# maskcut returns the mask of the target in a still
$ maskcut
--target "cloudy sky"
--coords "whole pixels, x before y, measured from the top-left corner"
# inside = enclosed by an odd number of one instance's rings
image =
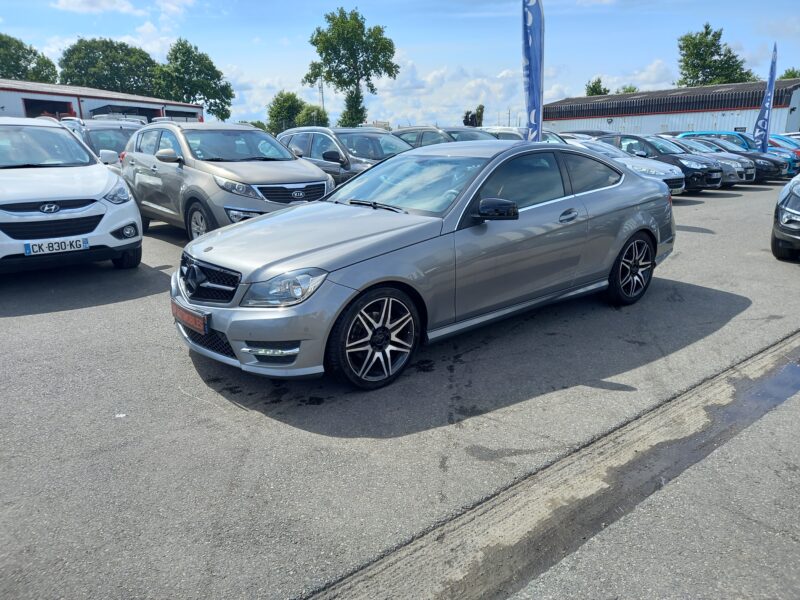
[[[516,122],[523,111],[521,72],[521,1],[517,0],[362,0],[349,2],[316,0],[157,0],[3,0],[0,4],[0,31],[25,40],[56,60],[63,48],[79,37],[109,37],[140,46],[162,61],[171,42],[181,35],[208,53],[233,84],[237,95],[232,110],[234,119],[265,119],[265,106],[281,88],[298,92],[308,101],[317,102],[318,92],[299,84],[315,54],[308,40],[315,27],[323,24],[323,14],[341,5],[349,9],[357,6],[370,24],[381,24],[395,43],[401,70],[397,80],[378,80],[378,96],[367,96],[369,118],[399,124],[459,122],[464,110],[482,103],[486,106],[485,124]],[[759,76],[766,76],[772,41],[779,43],[779,72],[790,66],[800,67],[800,18],[796,0],[771,0],[759,3],[738,0],[543,0],[546,20],[545,71],[545,101],[582,95],[586,81],[599,75],[611,90],[628,83],[646,90],[668,87],[678,78],[677,37],[684,33],[701,29],[705,21],[724,29],[724,38]],[[334,119],[342,108],[342,97],[326,87],[325,102]]]

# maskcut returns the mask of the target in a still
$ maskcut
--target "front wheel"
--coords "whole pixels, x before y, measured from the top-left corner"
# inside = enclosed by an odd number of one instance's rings
[[[630,305],[640,300],[647,290],[651,282],[655,264],[654,257],[655,253],[653,244],[649,236],[641,232],[631,237],[624,245],[613,265],[609,280],[608,296],[613,305]]]
[[[420,335],[420,320],[417,308],[407,294],[394,288],[380,288],[366,293],[350,305],[339,318],[331,331],[326,354],[326,365],[338,376],[351,384],[363,389],[375,389],[385,386],[397,379],[408,364],[419,343]]]
[[[214,229],[215,227],[214,223],[208,212],[200,202],[195,202],[188,208],[186,219],[186,228],[190,240],[194,240]]]

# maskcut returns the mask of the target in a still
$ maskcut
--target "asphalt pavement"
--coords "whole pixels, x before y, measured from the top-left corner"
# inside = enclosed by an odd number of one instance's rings
[[[177,229],[157,224],[145,240],[144,263],[136,272],[120,272],[105,264],[0,277],[0,481],[0,598],[135,598],[244,597],[285,598],[307,595],[358,569],[610,431],[800,329],[800,264],[774,261],[768,247],[777,184],[676,198],[677,250],[659,269],[646,298],[635,306],[615,310],[595,296],[553,305],[423,349],[406,375],[387,389],[370,393],[351,390],[328,379],[294,382],[268,381],[189,353],[174,331],[166,289],[186,238]]]

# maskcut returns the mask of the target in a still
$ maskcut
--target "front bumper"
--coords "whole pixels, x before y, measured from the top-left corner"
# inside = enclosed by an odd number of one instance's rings
[[[242,284],[230,304],[216,306],[211,303],[191,302],[186,296],[176,272],[171,279],[171,298],[184,307],[209,314],[209,333],[205,336],[195,333],[176,322],[178,333],[190,349],[211,359],[254,373],[273,378],[308,377],[324,374],[324,359],[328,335],[338,315],[356,293],[353,289],[326,280],[312,296],[300,304],[282,308],[245,308],[238,305],[249,284]],[[291,350],[299,347],[299,352],[281,356],[265,356],[253,352],[264,349]]]
[[[710,168],[697,169],[684,168],[685,182],[685,189],[688,191],[694,190],[717,189],[721,187],[722,181],[722,170]]]
[[[789,229],[781,226],[779,222],[776,220],[773,226],[773,235],[779,242],[782,247],[789,248],[796,250],[800,250],[800,231]]]

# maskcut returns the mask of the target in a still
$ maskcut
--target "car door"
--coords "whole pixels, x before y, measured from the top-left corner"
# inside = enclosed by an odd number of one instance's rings
[[[467,210],[467,214],[476,209],[480,199],[497,197],[516,202],[519,209],[519,220],[477,222],[467,217],[455,234],[456,264],[456,319],[466,319],[569,288],[572,284],[587,235],[587,212],[581,200],[570,193],[568,181],[564,180],[555,152],[538,151],[513,157],[497,167],[482,185]]]
[[[153,165],[151,169],[152,177],[159,179],[159,184],[154,187],[150,201],[164,211],[176,216],[180,216],[180,197],[185,178],[185,165],[184,161],[173,163],[163,162],[154,157]],[[164,129],[160,133],[157,150],[172,149],[179,158],[183,159],[185,155],[175,134],[171,131]]]
[[[144,207],[147,213],[152,215],[153,199],[157,188],[160,184],[160,180],[152,174],[156,159],[154,155],[157,147],[160,130],[156,129],[150,129],[141,132],[138,137],[135,148],[134,156],[130,158],[129,165],[133,172],[133,193],[140,206]]]
[[[307,158],[326,173],[331,175],[337,185],[341,184],[346,178],[343,174],[342,166],[340,162],[327,161],[323,159],[324,152],[334,151],[344,158],[342,151],[332,138],[326,134],[318,133],[314,133],[312,137],[310,150]]]

